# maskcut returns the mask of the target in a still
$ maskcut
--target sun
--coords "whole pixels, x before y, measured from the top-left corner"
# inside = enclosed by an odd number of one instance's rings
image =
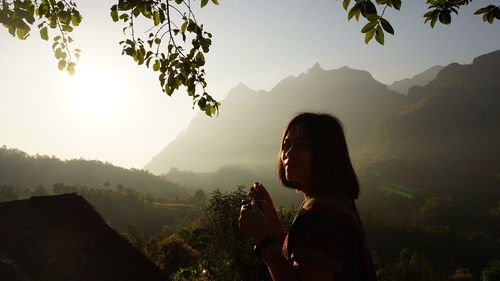
[[[66,87],[66,93],[71,103],[71,107],[86,117],[104,119],[112,119],[117,117],[123,113],[129,104],[129,96],[124,85],[127,79],[119,77],[115,71],[101,67],[92,67],[81,65],[73,76],[69,77]]]

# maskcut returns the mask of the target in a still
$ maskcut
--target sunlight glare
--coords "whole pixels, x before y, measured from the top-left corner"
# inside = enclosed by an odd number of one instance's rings
[[[123,113],[129,105],[129,95],[124,84],[126,80],[117,76],[116,71],[108,69],[104,69],[100,66],[86,67],[83,65],[77,69],[76,73],[68,79],[67,92],[70,98],[71,106],[78,111],[83,117],[105,119],[114,119]]]

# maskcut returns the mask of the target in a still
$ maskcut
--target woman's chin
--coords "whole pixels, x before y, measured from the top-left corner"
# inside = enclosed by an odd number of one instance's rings
[[[286,177],[287,181],[291,184],[291,187],[295,189],[300,190],[301,185],[300,184],[296,179],[290,177]]]

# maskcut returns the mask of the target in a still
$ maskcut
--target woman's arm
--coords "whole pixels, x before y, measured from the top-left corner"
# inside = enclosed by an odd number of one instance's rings
[[[278,243],[273,243],[262,249],[262,259],[266,264],[271,275],[274,281],[283,281],[316,280],[320,281],[324,280],[333,281],[333,272],[325,268],[315,264],[301,261],[295,261],[292,265],[282,254]],[[266,222],[266,218],[261,210],[257,208],[252,208],[247,205],[243,205],[240,210],[239,225],[240,230],[245,234],[253,238],[257,244],[273,234],[269,227],[269,223]]]
[[[263,250],[262,257],[267,266],[273,280],[276,281],[286,280],[295,281],[313,280],[322,281],[331,281],[335,279],[332,271],[313,263],[294,261],[292,265],[282,254],[277,244],[273,244]]]

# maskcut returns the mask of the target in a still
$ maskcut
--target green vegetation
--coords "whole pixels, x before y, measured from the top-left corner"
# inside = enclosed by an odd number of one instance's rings
[[[164,271],[167,280],[255,280],[265,269],[252,252],[253,243],[240,234],[237,227],[237,219],[241,200],[246,197],[246,189],[242,186],[233,191],[221,192],[216,190],[208,196],[200,189],[183,198],[163,198],[145,195],[125,186],[106,183],[103,187],[91,188],[58,183],[49,188],[39,186],[35,188],[0,186],[0,201],[71,192],[77,192],[86,198],[106,220],[126,238],[130,243],[143,252]],[[377,268],[380,280],[496,280],[500,247],[500,232],[496,226],[500,225],[494,211],[497,205],[469,203],[477,200],[470,194],[458,192],[454,196],[448,195],[440,197],[418,194],[412,199],[383,192],[373,197],[370,210],[361,205],[362,217]],[[279,212],[286,226],[290,225],[295,209],[281,207]],[[478,190],[476,198],[491,194],[496,198],[492,190]],[[475,215],[472,221],[463,216],[468,213]],[[375,200],[384,208],[375,207]],[[402,216],[390,216],[389,213],[398,213]]]
[[[201,111],[210,116],[217,114],[220,104],[206,92],[207,83],[205,79],[205,58],[212,43],[212,34],[203,30],[203,24],[197,22],[191,6],[194,0],[170,0],[134,1],[120,0],[110,7],[110,16],[114,22],[123,22],[125,39],[119,42],[122,46],[122,54],[130,57],[139,65],[144,65],[158,74],[162,91],[170,95],[181,86],[185,87],[189,96],[193,98],[193,107],[198,106]],[[81,50],[70,48],[74,40],[68,35],[81,23],[82,18],[75,1],[53,0],[32,1],[28,0],[15,0],[13,1],[3,1],[0,7],[0,22],[11,35],[22,40],[26,40],[35,24],[42,39],[48,41],[54,31],[57,35],[52,37],[52,48],[59,68],[73,75]],[[402,0],[342,0],[342,6],[347,12],[348,20],[354,18],[358,21],[362,18],[367,22],[361,29],[367,43],[374,38],[378,43],[383,45],[385,41],[385,33],[394,34],[395,30],[385,17],[387,9],[401,10]],[[451,24],[452,13],[458,14],[460,8],[469,4],[470,0],[427,0],[428,12],[424,14],[425,22],[434,27],[436,23]],[[483,21],[493,23],[495,19],[500,19],[500,7],[496,5],[487,5],[474,13],[483,16]],[[148,25],[147,37],[141,37],[135,27]],[[208,4],[209,0],[199,0],[202,8]],[[219,5],[219,0],[211,0],[212,4]]]
[[[357,204],[361,214],[380,280],[497,280],[500,245],[500,204],[499,143],[500,114],[499,84],[495,71],[500,55],[498,51],[476,58],[471,65],[452,64],[444,68],[434,80],[424,86],[411,87],[407,97],[387,91],[386,87],[372,79],[367,72],[344,69],[328,72],[314,66],[307,74],[285,80],[273,89],[273,95],[252,100],[248,89],[243,94],[246,104],[270,101],[300,98],[299,93],[313,84],[326,88],[341,85],[345,88],[353,84],[342,84],[338,81],[366,79],[367,83],[356,90],[370,88],[369,94],[329,95],[326,106],[354,100],[353,104],[368,103],[373,106],[361,117],[363,110],[354,111],[354,115],[343,115],[352,135],[365,142],[358,144],[359,153],[354,158],[362,188],[360,199]],[[239,207],[245,195],[244,187],[234,190],[235,186],[257,180],[265,182],[277,205],[289,206],[296,202],[292,191],[285,190],[273,181],[273,168],[250,169],[234,166],[223,166],[215,172],[197,173],[174,169],[160,177],[141,170],[127,170],[97,161],[76,160],[62,161],[54,157],[28,155],[20,151],[3,147],[0,151],[0,201],[71,192],[82,194],[113,227],[121,232],[128,241],[151,258],[171,280],[254,280],[262,271],[262,266],[251,251],[252,242],[239,235],[236,225]],[[205,147],[192,144],[192,140],[202,140],[215,151],[214,157],[203,158],[205,163],[219,155],[227,164],[234,158],[250,160],[247,156],[261,150],[274,163],[274,138],[279,139],[279,129],[264,126],[279,119],[262,105],[259,119],[253,119],[254,127],[229,112],[218,120],[228,125],[212,131],[214,135],[237,133],[243,139],[233,139],[234,146],[217,147],[206,133],[199,135],[189,130],[177,141],[191,147]],[[183,154],[184,160],[199,161],[199,153],[173,147],[172,151]],[[286,225],[290,224],[295,208],[281,207],[280,212]],[[248,132],[270,137],[244,142]],[[370,121],[369,125],[349,123],[363,118]],[[243,125],[244,131],[229,129],[234,124]],[[228,105],[241,97],[230,94]],[[338,113],[347,114],[352,110],[347,106]],[[193,128],[204,127],[195,118]],[[311,100],[323,94],[310,92]],[[314,106],[313,102],[305,100],[303,106]],[[373,129],[371,137],[362,136]],[[263,160],[258,153],[254,160]],[[185,188],[170,181],[189,186]]]
[[[481,276],[481,281],[488,281],[499,280],[500,278],[500,260],[492,260],[489,265],[482,271]]]
[[[153,196],[149,194],[142,194],[131,188],[126,187],[120,184],[98,188],[84,186],[68,185],[61,183],[57,183],[50,187],[45,188],[42,184],[36,187],[14,187],[6,185],[0,185],[0,202],[29,198],[33,196],[42,196],[69,193],[77,193],[81,195],[95,207],[95,208],[113,228],[120,230],[123,229],[129,229],[131,224],[137,227],[141,232],[148,236],[158,233],[165,232],[173,232],[178,225],[184,222],[192,220],[200,216],[202,205],[194,205],[195,201],[190,196],[182,202],[175,198],[167,199]],[[131,244],[138,245],[141,240],[138,235],[133,235],[135,242]]]
[[[120,231],[129,242],[150,257],[171,280],[250,280],[261,274],[262,266],[255,258],[251,250],[252,243],[240,235],[237,229],[238,210],[246,191],[241,187],[234,191],[237,182],[244,183],[257,174],[233,167],[225,167],[215,173],[200,174],[175,170],[163,177],[154,176],[144,171],[124,169],[96,161],[77,160],[63,161],[53,157],[28,155],[20,151],[3,147],[0,151],[0,202],[45,195],[77,192],[89,201],[111,226]],[[457,149],[451,158],[439,158],[422,166],[403,165],[400,158],[393,157],[358,172],[363,189],[358,205],[381,280],[495,280],[500,250],[500,189],[500,177],[483,166],[487,158],[483,158],[483,165],[465,170],[447,169],[459,160]],[[275,188],[272,194],[278,204],[289,206],[296,201],[283,199],[294,192]],[[191,190],[165,180],[170,176],[180,181],[183,177],[191,180]],[[282,207],[279,212],[288,226],[294,214],[293,208]],[[423,171],[433,175],[430,179],[422,176]],[[391,122],[389,126],[399,126],[400,122]],[[215,189],[224,184],[223,192]],[[490,145],[478,149],[488,149]]]

